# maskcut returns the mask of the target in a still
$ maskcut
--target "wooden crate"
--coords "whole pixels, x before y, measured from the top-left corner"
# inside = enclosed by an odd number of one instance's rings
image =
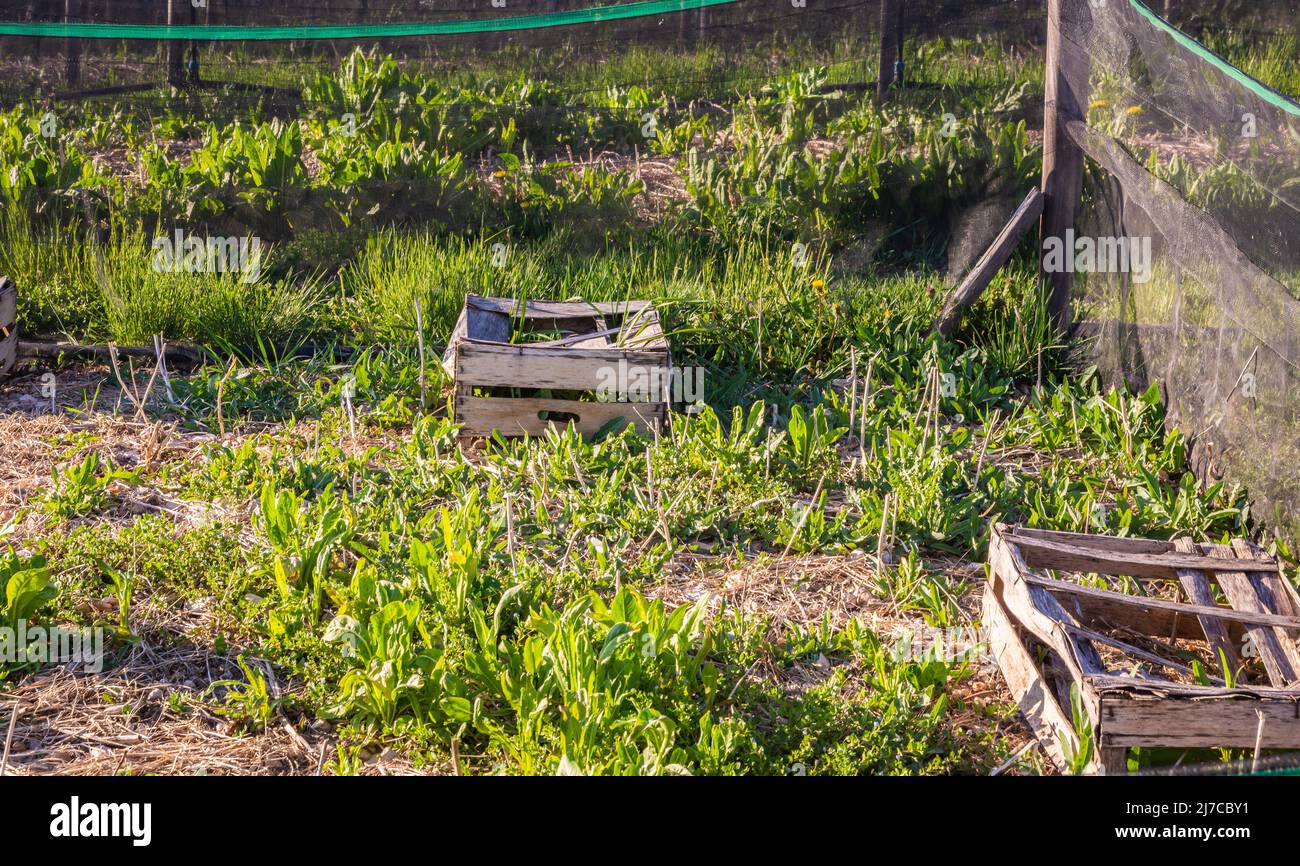
[[[18,338],[16,320],[16,288],[13,282],[7,277],[0,276],[0,377],[7,375],[17,361]]]
[[[590,436],[618,418],[643,430],[660,429],[667,419],[672,366],[669,348],[660,326],[659,315],[650,302],[634,301],[605,303],[529,301],[521,312],[515,300],[469,295],[442,362],[455,381],[454,415],[464,437],[487,437],[497,430],[502,436],[540,435],[552,424],[573,423],[581,435]],[[598,388],[623,370],[625,379],[639,375],[658,385],[642,402],[600,402],[595,399]],[[519,319],[526,334],[548,334],[550,339],[510,343],[512,332]],[[551,391],[570,392],[558,398]]]
[[[1050,757],[1064,766],[1063,741],[1079,746],[1070,710],[1071,687],[1076,686],[1093,728],[1095,751],[1091,773],[1124,773],[1129,747],[1300,749],[1300,597],[1275,562],[1250,542],[1239,539],[1224,545],[1065,533],[997,525],[992,532],[983,615],[990,648],[1021,709]],[[1198,657],[1211,684],[1199,683],[1189,662]],[[1229,689],[1218,657],[1221,649],[1236,682]],[[1131,593],[1139,585],[1146,595]]]

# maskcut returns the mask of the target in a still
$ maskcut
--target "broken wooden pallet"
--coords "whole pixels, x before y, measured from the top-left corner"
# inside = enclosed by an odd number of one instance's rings
[[[1066,749],[1081,747],[1070,710],[1072,689],[1077,689],[1093,731],[1094,756],[1088,770],[1098,773],[1124,773],[1130,747],[1300,749],[1300,597],[1273,560],[1248,541],[1236,539],[1229,546],[1045,531],[999,524],[992,531],[983,612],[990,648],[1020,708],[1049,755],[1064,768]]]
[[[8,277],[0,276],[0,377],[6,375],[13,367],[17,360],[18,340],[16,317],[17,302],[15,285]]]
[[[658,429],[667,421],[672,371],[671,356],[656,309],[646,300],[605,303],[530,301],[521,306],[516,300],[469,295],[444,355],[443,366],[455,380],[455,418],[464,437],[541,435],[550,425],[572,423],[581,435],[590,436],[614,422],[623,421],[642,429]]]

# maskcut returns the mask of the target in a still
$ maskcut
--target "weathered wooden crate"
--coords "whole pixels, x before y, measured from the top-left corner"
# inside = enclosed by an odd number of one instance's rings
[[[17,360],[18,338],[16,320],[17,297],[15,284],[7,277],[0,276],[0,377],[6,375],[13,367]]]
[[[1092,726],[1095,749],[1091,773],[1124,773],[1129,747],[1300,749],[1300,597],[1273,560],[1250,542],[1238,539],[1227,545],[1062,533],[999,525],[992,532],[983,614],[991,651],[1021,709],[1047,752],[1060,766],[1065,764],[1063,741],[1080,747],[1070,711],[1071,686],[1076,686]],[[1198,677],[1191,664],[1196,659],[1203,668]],[[1229,669],[1226,680],[1220,652]]]
[[[642,430],[658,429],[666,422],[670,398],[671,356],[656,309],[646,300],[605,303],[528,301],[522,310],[516,300],[469,295],[442,361],[455,383],[454,415],[464,437],[485,437],[496,431],[505,436],[540,435],[552,424],[573,423],[581,435],[591,435],[620,418]],[[598,391],[612,382],[648,386],[630,388],[633,401],[597,401]],[[516,323],[526,340],[511,343]]]

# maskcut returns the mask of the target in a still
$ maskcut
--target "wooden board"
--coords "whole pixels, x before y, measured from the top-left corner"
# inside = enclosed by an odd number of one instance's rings
[[[1135,596],[1027,574],[1022,579],[1027,583],[1040,586],[1054,594],[1065,594],[1107,600],[1126,605],[1134,609],[1162,609],[1184,615],[1194,620],[1204,616],[1213,616],[1223,620],[1253,625],[1281,626],[1288,629],[1300,626],[1300,622],[1295,619],[1278,615],[1239,611],[1229,607],[1213,607],[1174,602],[1147,596]]]
[[[1081,678],[1084,674],[1105,672],[1104,667],[1096,650],[1089,641],[1071,634],[1067,626],[1080,624],[1044,589],[1022,579],[1023,568],[1017,550],[1000,534],[994,533],[989,546],[989,555],[992,566],[990,575],[999,597],[1015,617],[1016,621],[1045,644],[1054,649],[1076,677]]]
[[[1260,722],[1258,712],[1265,716],[1260,746],[1270,749],[1300,749],[1300,702],[1283,698],[1244,699],[1136,699],[1123,695],[1102,695],[1101,703],[1100,741],[1106,745],[1194,748],[1254,748]]]
[[[1206,572],[1211,579],[1220,571],[1254,571],[1277,572],[1277,563],[1259,560],[1245,561],[1234,558],[1230,561],[1203,557],[1198,553],[1171,552],[1159,554],[1111,552],[1094,547],[1086,547],[1027,537],[1016,536],[1015,543],[1029,567],[1142,578],[1177,580],[1177,569],[1193,569]]]
[[[1241,660],[1235,644],[1229,639],[1223,620],[1216,616],[1200,616],[1198,621],[1216,657],[1221,652],[1230,670],[1223,673],[1235,672],[1241,668]],[[1176,574],[1191,603],[1204,607],[1218,607],[1217,601],[1208,578],[1202,570],[1178,569]],[[1197,546],[1190,539],[1180,539],[1174,544],[1179,553],[1198,554]]]
[[[1247,633],[1265,668],[1271,683],[1276,687],[1286,688],[1300,679],[1294,659],[1294,646],[1283,631],[1274,627],[1256,624],[1249,627]],[[1235,610],[1256,613],[1268,613],[1274,608],[1264,598],[1260,588],[1251,577],[1243,571],[1223,571],[1218,574],[1219,584]],[[1209,558],[1235,563],[1242,563],[1230,546],[1215,545],[1208,554]]]
[[[565,302],[538,300],[531,300],[526,303],[525,319],[548,319],[589,318],[594,315],[609,315],[624,316],[635,313],[650,305],[649,301],[592,302]],[[466,303],[467,307],[483,311],[504,314],[511,317],[518,317],[519,305],[518,300],[486,297],[471,294],[467,296]]]
[[[6,337],[0,338],[0,376],[5,375],[13,369],[17,359],[18,335],[16,329]]]
[[[560,413],[577,416],[573,424],[582,436],[592,436],[613,419],[626,419],[645,432],[658,427],[664,422],[665,407],[660,403],[605,403],[537,398],[500,398],[457,396],[455,401],[455,419],[461,426],[461,436],[487,437],[497,430],[504,436],[543,435],[552,424],[562,427],[568,420],[555,421],[541,417],[538,413]]]
[[[1077,747],[1077,738],[1071,721],[1046,685],[1041,671],[1017,634],[1010,616],[997,597],[991,584],[986,584],[983,599],[982,622],[989,641],[989,648],[1022,714],[1044,750],[1058,767],[1066,764],[1061,744],[1064,740]]]
[[[1041,190],[1036,189],[1031,191],[1013,213],[1010,219],[990,246],[976,263],[961,283],[948,297],[942,310],[933,327],[935,332],[946,338],[950,338],[956,330],[966,309],[977,300],[999,269],[1004,266],[1021,240],[1041,214],[1043,209],[1044,196]]]
[[[472,342],[460,343],[454,374],[457,380],[475,386],[503,386],[576,390],[596,390],[602,383],[612,367],[616,372],[621,364],[647,373],[657,372],[665,386],[669,383],[671,371],[666,353],[662,352],[608,348],[546,347],[483,345]]]
[[[1019,526],[1011,527],[1005,524],[998,524],[999,530],[1017,542],[1027,538],[1086,548],[1093,548],[1115,553],[1163,554],[1176,551],[1176,543],[1172,541],[1048,530]],[[1201,544],[1196,548],[1204,552],[1208,551],[1208,545]]]

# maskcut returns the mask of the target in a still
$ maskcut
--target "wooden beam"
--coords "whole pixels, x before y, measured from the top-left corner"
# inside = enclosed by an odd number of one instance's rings
[[[539,398],[496,398],[463,396],[458,393],[455,399],[455,420],[461,427],[461,436],[486,437],[498,430],[503,436],[544,435],[551,425],[562,429],[571,421],[581,436],[592,436],[608,423],[623,418],[643,433],[661,427],[665,419],[663,403],[605,403]]]
[[[1278,572],[1278,564],[1264,560],[1208,560],[1200,555],[1175,552],[1161,554],[1117,553],[1022,536],[1013,536],[1011,542],[1017,546],[1030,567],[1143,578],[1177,580],[1177,570],[1183,568],[1200,570],[1216,574],[1223,571]]]
[[[878,76],[876,90],[876,102],[884,102],[895,79],[895,64],[899,57],[897,33],[901,14],[901,0],[880,0],[880,43]]]
[[[185,77],[184,62],[183,41],[176,39],[167,39],[166,44],[167,66],[167,83],[176,87],[183,86]],[[168,26],[175,26],[180,25],[179,9],[184,0],[165,0],[167,5],[166,14],[166,22]]]
[[[1201,616],[1198,620],[1217,658],[1220,650],[1230,671],[1222,671],[1225,677],[1231,673],[1235,674],[1241,667],[1241,660],[1236,647],[1229,639],[1223,621],[1216,617]],[[1177,569],[1176,574],[1191,603],[1208,607],[1217,607],[1217,601],[1209,581],[1203,571],[1190,569]],[[1179,552],[1191,555],[1200,555],[1196,546],[1189,537],[1176,540],[1175,547]]]
[[[80,80],[81,66],[81,43],[79,38],[69,37],[65,40],[66,56],[65,79],[69,87],[76,87]],[[77,22],[80,16],[80,0],[64,0],[64,22],[73,23]]]
[[[467,340],[459,342],[459,357],[453,375],[476,386],[506,386],[589,391],[598,389],[602,384],[602,375],[624,363],[635,372],[655,373],[662,388],[667,386],[671,372],[666,353],[623,349],[613,347],[601,349],[532,347],[525,344],[513,346],[483,345]]]
[[[1178,699],[1152,700],[1135,699],[1121,694],[1102,694],[1101,709],[1100,742],[1109,747],[1138,745],[1156,747],[1191,748],[1254,748],[1258,734],[1261,748],[1269,749],[1300,749],[1300,716],[1296,715],[1300,703],[1283,697],[1268,699]],[[1261,732],[1259,716],[1265,716]]]
[[[1194,618],[1212,616],[1224,620],[1253,625],[1279,626],[1285,628],[1300,628],[1300,620],[1282,616],[1241,611],[1226,607],[1209,607],[1169,601],[1151,597],[1134,596],[1029,574],[1021,576],[1025,583],[1041,587],[1054,594],[1063,594],[1095,599],[1101,599],[1125,604],[1135,608],[1157,609],[1175,612]]]
[[[1077,40],[1078,36],[1062,15],[1068,0],[1048,0],[1045,86],[1042,190],[1046,198],[1040,229],[1040,256],[1044,253],[1046,243],[1052,237],[1063,243],[1068,229],[1073,228],[1081,199],[1084,164],[1083,152],[1068,135],[1066,125],[1071,121],[1083,121],[1089,69],[1087,54]],[[1070,321],[1071,275],[1066,267],[1047,273],[1040,258],[1040,271],[1050,290],[1048,305],[1051,316],[1061,332],[1068,331]]]
[[[1158,554],[1170,552],[1175,549],[1172,541],[1153,539],[1100,535],[1033,528],[1021,526],[1011,527],[1005,524],[997,524],[1005,534],[1009,534],[1013,540],[1028,538],[1067,544],[1078,547],[1093,547],[1103,550],[1119,553],[1139,553]]]
[[[1072,722],[1058,703],[1031,654],[1024,646],[1009,615],[998,599],[991,583],[985,583],[982,620],[988,638],[990,651],[1030,729],[1053,762],[1062,769],[1067,765],[1060,743],[1069,742],[1077,749],[1077,739]]]
[[[1300,674],[1293,663],[1294,645],[1290,645],[1292,653],[1287,653],[1287,645],[1292,643],[1281,629],[1262,625],[1254,625],[1247,629],[1247,633],[1263,664],[1272,685],[1281,688],[1288,687],[1300,678]],[[1261,614],[1272,612],[1252,578],[1243,571],[1225,571],[1218,574],[1218,583],[1235,610]],[[1237,564],[1241,562],[1230,546],[1216,544],[1209,553],[1209,558]]]
[[[1043,212],[1044,195],[1036,188],[1030,192],[1018,207],[992,244],[985,252],[960,284],[949,296],[934,326],[934,331],[945,338],[950,338],[955,331],[965,310],[977,300],[1000,268],[1004,266],[1024,235]]]

